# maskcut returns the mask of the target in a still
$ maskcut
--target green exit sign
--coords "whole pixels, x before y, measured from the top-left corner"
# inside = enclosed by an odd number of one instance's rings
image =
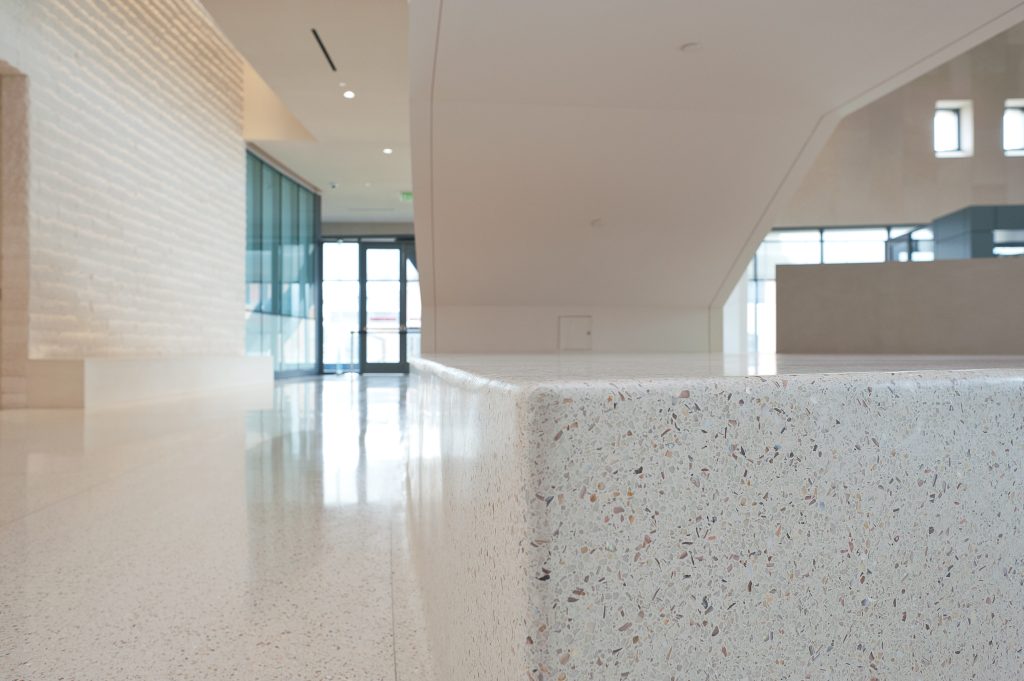
[[[413,191],[403,191],[400,193],[401,201],[404,202],[413,202]]]

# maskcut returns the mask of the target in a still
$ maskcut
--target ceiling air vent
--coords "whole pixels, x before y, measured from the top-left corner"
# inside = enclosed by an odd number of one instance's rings
[[[317,30],[315,29],[311,29],[312,33],[324,56],[328,64],[332,71],[337,72],[337,69],[331,56],[321,38]]]

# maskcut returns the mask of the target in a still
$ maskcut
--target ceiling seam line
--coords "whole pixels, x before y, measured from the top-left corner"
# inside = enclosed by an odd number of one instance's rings
[[[429,172],[430,180],[430,228],[431,268],[433,278],[431,293],[434,315],[434,322],[431,330],[433,351],[437,353],[437,336],[438,318],[437,291],[438,285],[437,256],[435,234],[436,230],[435,219],[434,153],[435,135],[434,117],[435,111],[435,95],[439,47],[444,5],[444,0],[439,0],[432,59],[432,66],[430,90],[429,122],[430,130]]]

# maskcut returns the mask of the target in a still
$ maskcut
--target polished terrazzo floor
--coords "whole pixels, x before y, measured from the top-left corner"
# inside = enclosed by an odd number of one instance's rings
[[[426,679],[421,618],[409,565],[404,516],[406,409],[412,398],[405,377],[343,377],[281,383],[274,391],[273,404],[253,404],[251,395],[91,413],[76,411],[0,411],[0,680],[11,681],[158,679],[286,679],[385,680]]]

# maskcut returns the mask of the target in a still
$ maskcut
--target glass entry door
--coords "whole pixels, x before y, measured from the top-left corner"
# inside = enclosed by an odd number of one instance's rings
[[[413,244],[405,242],[380,243],[364,242],[360,244],[361,295],[360,300],[360,373],[408,373],[410,311],[416,328],[411,333],[419,334],[419,311],[418,296],[410,302],[409,285],[412,282],[418,294],[418,277],[415,269]],[[418,341],[413,348],[418,348]]]
[[[329,241],[322,244],[322,313],[323,373],[339,373],[359,371],[360,313],[361,286],[360,265],[360,245],[356,242]]]

